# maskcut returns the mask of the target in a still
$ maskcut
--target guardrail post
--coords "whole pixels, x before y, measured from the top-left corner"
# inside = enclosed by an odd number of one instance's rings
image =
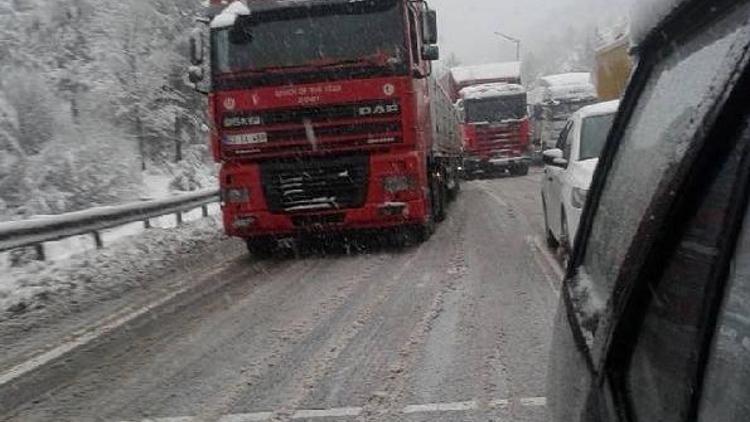
[[[176,223],[178,226],[183,224],[183,219],[182,212],[178,211],[175,215],[176,215]]]
[[[203,218],[207,218],[209,214],[208,210],[208,206],[207,205],[203,205],[201,208],[202,210],[202,214]]]
[[[144,227],[144,229],[148,229],[152,228],[152,223],[151,225],[150,219],[147,219],[143,221]]]
[[[36,255],[36,260],[40,261],[44,261],[46,260],[46,256],[43,243],[39,243],[39,244],[34,245],[34,247]]]
[[[95,231],[92,233],[95,243],[97,249],[101,249],[104,247],[101,235],[98,231]]]

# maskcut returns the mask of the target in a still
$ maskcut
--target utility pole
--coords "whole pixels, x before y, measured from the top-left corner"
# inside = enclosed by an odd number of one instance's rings
[[[517,38],[504,34],[500,32],[494,32],[494,34],[502,38],[515,44],[516,46],[516,61],[520,61],[521,60],[520,56],[521,50],[521,40]]]

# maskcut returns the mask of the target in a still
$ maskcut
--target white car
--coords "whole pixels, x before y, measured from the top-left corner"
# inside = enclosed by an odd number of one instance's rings
[[[542,201],[545,219],[545,228],[548,245],[553,248],[561,247],[568,251],[572,250],[581,215],[596,166],[619,106],[619,101],[611,101],[582,108],[570,117],[560,135],[555,148],[544,151],[543,155],[545,166],[542,182]]]

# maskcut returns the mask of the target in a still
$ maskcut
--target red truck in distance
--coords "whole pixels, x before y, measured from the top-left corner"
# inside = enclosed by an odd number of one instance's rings
[[[527,175],[531,161],[530,140],[530,127],[527,106],[527,92],[521,84],[521,62],[507,62],[454,68],[449,72],[448,85],[452,98],[460,112],[464,147],[464,159],[463,172],[466,178],[472,178],[477,175],[498,174],[508,172],[512,175]]]
[[[446,200],[457,193],[461,155],[461,141],[457,115],[448,96],[431,77],[432,61],[438,59],[436,15],[424,1],[402,0],[313,0],[307,1],[261,0],[246,2],[212,2],[216,15],[210,19],[210,75],[209,110],[213,126],[210,139],[214,156],[221,165],[220,179],[224,225],[227,234],[245,239],[252,254],[270,255],[279,241],[310,232],[322,233],[374,229],[411,230],[423,239],[432,233],[435,223],[445,217]],[[202,80],[203,51],[200,34],[194,33],[191,43],[191,81]]]
[[[461,90],[458,108],[462,117],[464,142],[464,161],[463,170],[465,175],[470,178],[478,174],[488,175],[508,172],[515,176],[527,175],[531,163],[530,126],[527,103],[527,92],[523,86],[514,84],[495,83],[467,87]]]

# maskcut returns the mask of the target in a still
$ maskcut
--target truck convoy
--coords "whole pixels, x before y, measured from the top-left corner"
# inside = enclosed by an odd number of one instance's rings
[[[210,73],[209,112],[212,123],[211,142],[215,160],[221,164],[220,180],[224,226],[227,234],[246,239],[250,252],[259,255],[272,255],[279,241],[310,232],[326,233],[366,229],[408,229],[424,239],[432,233],[435,222],[445,218],[446,200],[458,193],[458,173],[461,162],[461,142],[457,116],[448,95],[431,77],[431,61],[438,59],[436,15],[423,0],[299,0],[261,0],[230,3],[212,0],[214,10],[220,12],[210,19]],[[200,36],[192,35],[190,80],[197,83],[203,79],[203,50]]]
[[[540,151],[555,147],[560,133],[564,128],[568,118],[582,107],[593,104],[599,101],[589,73],[582,72],[546,76],[539,79],[534,90],[530,94],[531,107],[533,111],[533,143]]]
[[[491,174],[509,172],[513,175],[524,175],[528,173],[530,161],[529,151],[530,139],[530,128],[527,110],[527,92],[521,84],[521,62],[510,62],[451,68],[448,79],[449,91],[460,113],[464,146],[464,173],[467,178],[471,178],[478,174]]]

